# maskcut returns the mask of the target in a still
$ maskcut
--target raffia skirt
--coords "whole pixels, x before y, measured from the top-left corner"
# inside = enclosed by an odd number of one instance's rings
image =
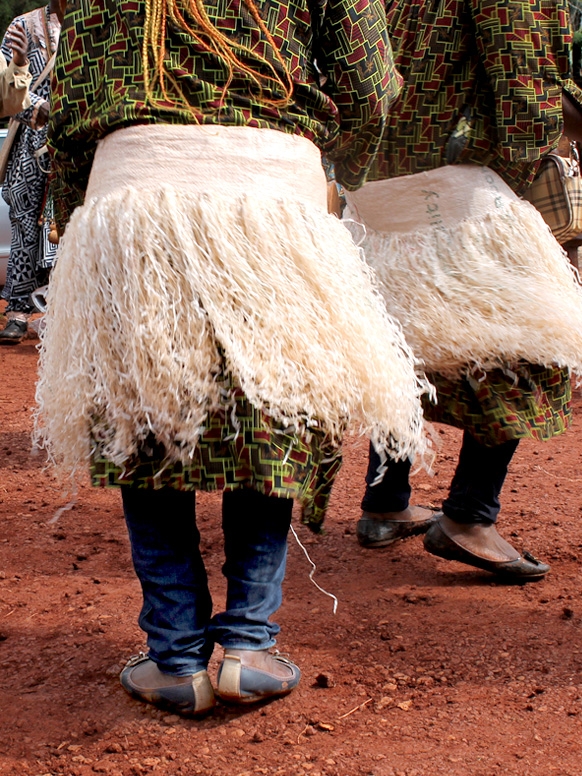
[[[348,207],[343,217],[378,278],[388,311],[401,323],[408,343],[424,364],[439,397],[436,405],[425,403],[428,417],[465,428],[486,445],[528,436],[543,440],[563,431],[570,422],[570,371],[582,372],[582,290],[577,274],[535,207],[517,197],[498,175],[485,167],[474,165],[452,165],[420,174],[369,183],[357,192],[346,194]]]
[[[74,475],[92,460],[94,480],[100,484],[136,483],[151,487],[207,488],[249,485],[269,494],[313,500],[318,479],[313,469],[337,456],[343,432],[350,419],[382,449],[403,457],[424,449],[420,395],[427,389],[399,326],[387,313],[371,272],[344,225],[326,212],[326,185],[318,149],[303,137],[253,128],[147,125],[118,130],[99,143],[84,205],[75,211],[61,242],[59,260],[50,283],[38,387],[37,434],[59,469]]]

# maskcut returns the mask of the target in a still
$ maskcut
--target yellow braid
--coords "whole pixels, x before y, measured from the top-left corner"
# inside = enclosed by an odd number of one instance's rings
[[[221,97],[221,105],[236,73],[248,76],[257,88],[256,97],[261,104],[274,107],[285,107],[290,103],[293,90],[293,82],[287,66],[271,34],[252,0],[242,0],[270,45],[277,60],[285,72],[285,81],[281,78],[271,63],[246,46],[231,39],[217,29],[208,16],[202,0],[145,0],[145,18],[142,54],[144,66],[144,79],[146,99],[155,102],[154,91],[155,85],[159,84],[164,101],[176,102],[169,95],[168,82],[182,107],[191,109],[178,82],[168,71],[166,65],[166,40],[168,20],[191,37],[204,50],[220,58],[227,68],[228,76]],[[242,53],[262,64],[271,74],[259,72],[239,59]],[[263,91],[265,87],[282,91],[283,97],[267,98]],[[191,18],[191,23],[186,18],[186,14]]]

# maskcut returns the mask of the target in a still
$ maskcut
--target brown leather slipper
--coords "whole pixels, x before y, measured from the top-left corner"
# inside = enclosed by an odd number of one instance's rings
[[[424,537],[424,547],[430,554],[449,560],[454,560],[492,573],[508,580],[527,582],[541,580],[551,568],[543,563],[527,552],[520,554],[514,550],[517,557],[506,560],[491,560],[465,548],[446,533],[440,521],[435,521]],[[444,517],[445,522],[449,519]]]
[[[400,539],[425,533],[431,525],[443,513],[419,506],[413,506],[401,512],[373,513],[364,511],[357,525],[356,531],[358,540],[361,546],[368,548],[379,548],[388,546]]]

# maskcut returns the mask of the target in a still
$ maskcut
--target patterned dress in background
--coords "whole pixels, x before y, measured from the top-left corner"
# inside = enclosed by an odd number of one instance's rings
[[[39,219],[45,206],[48,213],[51,205],[47,201],[47,189],[49,157],[46,152],[38,157],[34,154],[46,144],[47,126],[37,129],[36,120],[40,104],[50,100],[50,75],[36,85],[31,96],[31,106],[15,116],[22,124],[12,149],[2,190],[2,196],[9,206],[11,226],[11,247],[7,273],[7,281],[1,297],[8,300],[8,311],[26,313],[31,312],[30,294],[39,286],[45,284],[49,269],[56,259],[56,247],[48,242],[48,218],[39,227]],[[28,56],[33,85],[41,74],[57,45],[60,25],[55,14],[49,14],[48,5],[16,18],[12,23],[25,28],[29,42]],[[8,62],[11,58],[12,52],[5,39],[2,44],[2,51]]]
[[[395,2],[387,0],[386,7],[396,66],[404,80],[402,92],[390,111],[381,147],[367,180],[376,180],[424,172],[453,162],[484,164],[496,171],[515,192],[522,194],[534,177],[541,158],[556,146],[562,131],[561,93],[563,88],[580,102],[581,91],[570,79],[569,44],[571,39],[567,4],[561,0],[435,0],[410,0]],[[438,404],[425,403],[425,414],[431,419],[466,429],[481,443],[491,446],[510,440],[531,437],[542,441],[563,432],[571,422],[571,386],[567,370],[523,364],[504,371],[468,374],[466,379],[454,383],[440,375],[428,375],[437,388]]]

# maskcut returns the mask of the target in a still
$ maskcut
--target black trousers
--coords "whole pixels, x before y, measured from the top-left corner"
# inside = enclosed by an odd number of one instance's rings
[[[475,440],[468,432],[464,432],[462,445],[457,466],[448,495],[442,506],[444,513],[453,520],[460,523],[495,523],[500,509],[499,498],[509,465],[520,440],[512,440],[493,447],[486,447]],[[387,470],[381,482],[373,486],[381,460],[370,444],[368,469],[366,477],[366,489],[361,508],[369,512],[391,512],[402,511],[408,507],[411,491],[409,480],[411,465],[410,460],[387,462]]]

